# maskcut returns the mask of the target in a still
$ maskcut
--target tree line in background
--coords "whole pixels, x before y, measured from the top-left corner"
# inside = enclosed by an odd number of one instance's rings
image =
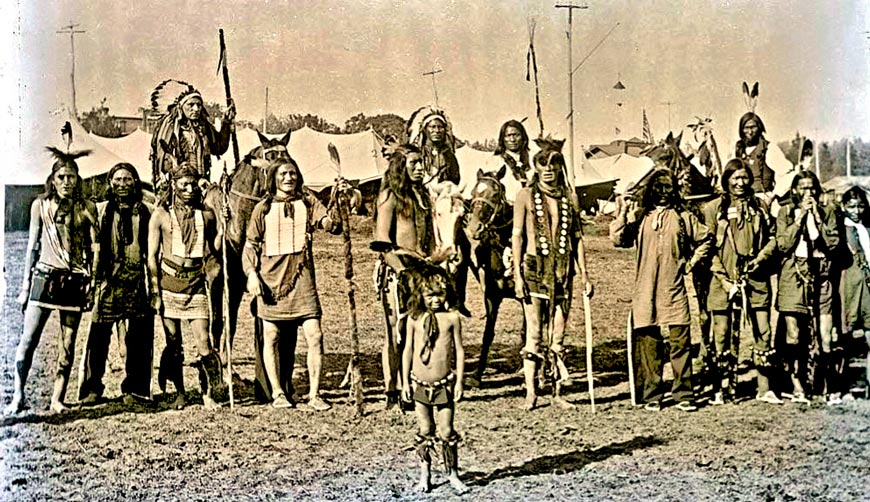
[[[365,131],[370,128],[383,138],[391,136],[400,142],[407,141],[406,126],[407,119],[395,114],[381,114],[370,116],[360,113],[347,119],[342,127],[317,115],[309,114],[288,114],[280,117],[270,113],[266,120],[265,134],[283,134],[289,129],[294,131],[306,127],[319,132],[335,134],[351,134]],[[819,164],[822,181],[846,174],[846,138],[831,142],[823,142],[818,146]],[[105,137],[118,137],[122,135],[122,130],[115,117],[111,114],[104,98],[99,105],[79,116],[80,123],[88,132]],[[853,176],[870,176],[870,141],[866,142],[861,139],[853,139],[851,143],[851,170]],[[798,159],[798,153],[804,138],[798,131],[793,139],[778,143],[789,161],[796,164]],[[493,139],[469,142],[457,139],[457,147],[467,144],[474,149],[491,152],[496,149],[497,141]],[[217,102],[206,102],[204,106],[211,117],[221,116],[224,108]],[[262,120],[256,122],[240,120],[236,124],[241,127],[249,126],[263,132],[263,124]]]

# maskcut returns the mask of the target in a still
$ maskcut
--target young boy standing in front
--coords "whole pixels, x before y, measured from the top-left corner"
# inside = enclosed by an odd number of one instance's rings
[[[462,344],[460,319],[446,273],[443,269],[424,263],[419,271],[411,272],[414,285],[407,342],[404,348],[402,360],[403,396],[406,401],[413,399],[419,426],[416,443],[421,470],[420,480],[417,486],[420,491],[427,492],[431,489],[430,472],[433,451],[439,442],[450,485],[459,493],[467,491],[466,485],[459,479],[457,447],[461,438],[453,426],[455,403],[463,394],[464,352]]]

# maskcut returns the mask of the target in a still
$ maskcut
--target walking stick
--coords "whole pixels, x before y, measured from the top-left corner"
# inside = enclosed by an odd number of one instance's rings
[[[234,410],[234,398],[232,362],[232,344],[230,338],[230,322],[229,287],[226,245],[227,247],[227,236],[226,238],[229,216],[228,211],[224,210],[224,228],[222,234],[222,244],[221,249],[222,253],[223,273],[223,292],[222,296],[223,324],[223,332],[222,336],[226,352],[228,377],[227,381],[230,401],[230,408]],[[221,188],[223,204],[225,209],[228,202],[228,189],[229,179],[225,160],[223,166],[223,174],[221,180]]]
[[[592,412],[596,412],[595,401],[594,384],[592,362],[593,360],[593,346],[591,309],[589,297],[584,291],[583,298],[586,338],[586,367],[587,379]]]
[[[345,264],[345,275],[349,307],[349,317],[351,328],[351,355],[349,365],[351,379],[351,391],[357,416],[361,417],[364,413],[364,400],[361,371],[359,361],[359,337],[356,313],[354,275],[353,268],[352,245],[350,231],[350,222],[347,197],[345,193],[338,192],[338,185],[336,184],[332,196],[332,203],[337,204],[341,225],[344,244]],[[329,142],[328,149],[332,161],[337,168],[340,180],[341,172],[340,157],[337,148]]]
[[[635,375],[634,366],[633,334],[633,315],[631,309],[628,312],[626,333],[627,349],[628,375],[629,379],[631,402],[635,407],[638,403],[636,393]]]

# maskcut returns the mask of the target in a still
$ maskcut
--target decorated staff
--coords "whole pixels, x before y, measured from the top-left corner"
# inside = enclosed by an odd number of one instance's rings
[[[227,54],[223,28],[220,28],[219,33],[220,53],[218,69],[222,74],[226,97],[227,113],[230,109],[235,110],[234,103],[231,93],[228,67],[227,64]],[[230,116],[228,112],[225,116],[229,121],[228,127],[230,132],[231,141],[235,165],[238,165],[240,159],[238,143],[234,125],[232,122],[234,113]]]
[[[226,269],[227,259],[227,231],[221,232],[222,244],[221,248],[222,262],[224,265],[222,299],[222,310],[224,321],[222,324],[223,328],[223,341],[226,358],[226,369],[227,375],[226,379],[228,387],[230,403],[230,408],[234,409],[234,396],[232,362],[232,352],[230,317],[229,282],[229,274]],[[228,204],[229,184],[229,177],[226,166],[226,162],[224,162],[220,188],[222,193],[222,214],[224,225],[222,226],[225,230],[228,226],[230,216]]]
[[[352,192],[341,177],[341,164],[338,149],[330,142],[328,148],[331,159],[337,170],[339,176],[333,190],[331,205],[337,206],[343,235],[345,259],[345,275],[349,307],[349,317],[351,328],[351,357],[349,363],[348,372],[350,376],[351,394],[353,398],[357,416],[362,416],[364,412],[364,401],[361,370],[359,364],[359,336],[356,311],[352,247],[350,231],[349,206],[349,197]]]

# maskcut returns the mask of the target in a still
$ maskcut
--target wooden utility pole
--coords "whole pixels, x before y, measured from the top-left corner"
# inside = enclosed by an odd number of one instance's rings
[[[433,94],[434,92],[435,107],[439,109],[438,97],[436,83],[435,75],[444,71],[441,69],[434,69],[431,71],[423,73],[423,76],[432,76]]]
[[[71,54],[71,95],[72,99],[71,106],[73,116],[77,118],[76,94],[75,73],[75,52],[74,37],[76,34],[87,33],[83,30],[76,30],[75,28],[79,26],[79,24],[74,24],[70,20],[70,24],[62,27],[55,33],[62,34],[70,34]]]
[[[572,49],[573,11],[576,9],[588,9],[588,5],[577,5],[572,2],[570,3],[557,3],[554,7],[567,9],[568,13],[568,27],[567,34],[568,54],[568,67],[569,105],[569,115],[568,113],[569,127],[568,141],[569,147],[569,154],[568,167],[569,183],[573,190],[575,183],[574,156],[574,119],[573,96],[573,77],[574,69],[572,55]]]
[[[263,122],[263,126],[262,128],[263,134],[268,134],[267,128],[268,112],[269,104],[268,106],[269,93],[269,89],[267,85],[265,88],[265,102]]]

